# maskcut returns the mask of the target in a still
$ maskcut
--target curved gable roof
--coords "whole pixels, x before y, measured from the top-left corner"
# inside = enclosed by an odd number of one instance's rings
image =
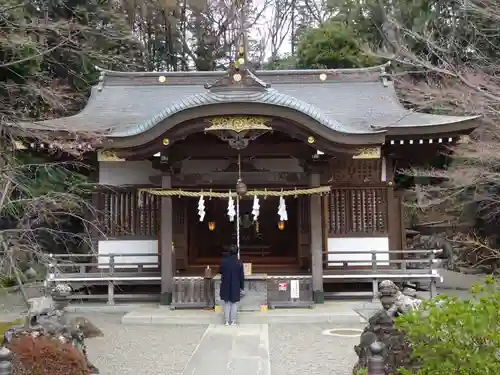
[[[113,138],[132,137],[147,131],[169,117],[186,110],[223,103],[256,103],[290,109],[303,113],[325,127],[325,131],[362,135],[386,133],[436,133],[453,130],[471,129],[476,127],[470,122],[478,117],[445,116],[425,114],[409,111],[401,105],[392,82],[388,80],[383,66],[358,69],[323,70],[258,71],[254,74],[247,71],[242,83],[231,82],[227,72],[153,72],[131,73],[102,71],[100,84],[92,89],[92,94],[85,108],[74,116],[37,122],[33,125],[40,129],[65,130],[101,133]],[[160,82],[159,77],[165,78],[165,82]],[[212,83],[205,88],[207,81]]]

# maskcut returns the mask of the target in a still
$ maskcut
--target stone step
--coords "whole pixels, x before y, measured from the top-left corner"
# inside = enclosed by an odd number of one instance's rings
[[[342,302],[334,304],[328,304],[312,309],[282,309],[270,310],[266,312],[239,312],[237,321],[241,324],[315,324],[319,323],[336,324],[355,324],[364,323],[366,320],[359,315],[355,310],[373,309],[373,307],[367,307],[365,302]],[[201,325],[217,324],[221,324],[223,319],[222,313],[211,311],[189,310],[173,310],[163,307],[157,307],[153,308],[140,308],[130,312],[123,316],[121,322],[124,324],[137,325],[179,325],[183,324],[190,325],[203,324]]]

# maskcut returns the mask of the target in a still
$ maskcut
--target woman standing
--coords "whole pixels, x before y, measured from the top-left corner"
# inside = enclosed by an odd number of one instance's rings
[[[232,245],[229,250],[228,254],[223,258],[220,267],[221,280],[220,293],[220,297],[224,304],[223,308],[224,312],[224,319],[225,325],[232,325],[236,324],[237,304],[239,302],[244,289],[244,271],[242,263],[238,259],[236,246]]]

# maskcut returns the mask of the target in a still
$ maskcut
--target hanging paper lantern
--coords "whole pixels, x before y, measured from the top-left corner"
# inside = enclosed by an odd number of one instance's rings
[[[236,191],[239,196],[243,196],[247,194],[248,190],[246,184],[241,181],[243,180],[239,179],[238,180],[236,184]]]
[[[216,227],[216,223],[215,221],[212,221],[208,222],[208,227],[209,231],[214,231]]]

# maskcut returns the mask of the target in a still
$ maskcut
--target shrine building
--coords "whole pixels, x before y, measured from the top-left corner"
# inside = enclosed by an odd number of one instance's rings
[[[315,302],[322,302],[326,276],[339,271],[353,272],[371,264],[374,250],[379,261],[390,261],[390,250],[402,250],[405,244],[401,194],[394,187],[395,171],[410,165],[423,164],[477,127],[477,118],[424,114],[404,109],[398,98],[392,81],[385,65],[361,69],[251,71],[242,67],[223,72],[119,72],[102,70],[99,83],[92,91],[86,107],[77,115],[32,123],[31,127],[61,133],[67,131],[97,134],[101,139],[96,154],[96,192],[94,202],[102,232],[96,235],[98,254],[145,254],[127,258],[130,263],[150,262],[152,252],[160,254],[161,302],[170,304],[176,276],[202,276],[208,266],[216,270],[222,253],[231,245],[238,243],[242,262],[251,263],[252,273],[272,275],[311,275]]]

